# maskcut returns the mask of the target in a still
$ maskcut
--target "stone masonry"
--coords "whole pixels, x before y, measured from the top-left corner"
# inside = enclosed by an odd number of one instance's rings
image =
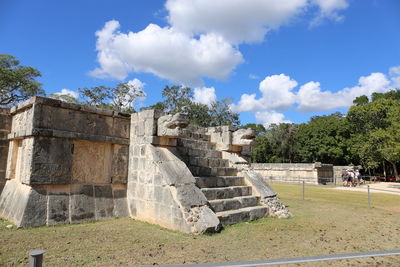
[[[6,183],[0,198],[0,215],[22,227],[59,224],[118,217],[128,217],[160,225],[167,228],[189,233],[217,232],[225,225],[268,216],[287,217],[291,215],[277,197],[276,193],[263,179],[261,175],[250,169],[249,158],[254,141],[253,130],[226,126],[206,128],[192,127],[183,114],[167,114],[152,110],[148,110],[128,115],[40,97],[35,97],[9,110],[12,117],[11,129],[8,138],[10,142],[7,162]]]
[[[97,220],[115,217],[127,217],[126,193],[129,133],[129,118],[112,112],[40,97],[35,97],[11,109],[12,121],[11,132],[8,136],[10,143],[7,164],[6,183],[0,198],[0,215],[22,227],[71,223],[89,220]]]
[[[304,182],[308,184],[320,184],[333,183],[334,179],[333,164],[323,164],[319,162],[314,163],[251,163],[251,169],[255,172],[259,173],[263,178],[267,182],[278,182],[295,183]]]
[[[6,181],[5,179],[7,162],[8,148],[9,147],[8,134],[10,133],[11,127],[11,117],[10,112],[8,108],[0,108],[0,195]]]

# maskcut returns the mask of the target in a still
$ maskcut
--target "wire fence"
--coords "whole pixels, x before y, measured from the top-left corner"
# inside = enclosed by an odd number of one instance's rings
[[[371,192],[380,193],[398,194],[400,197],[400,183],[398,187],[399,190],[393,190],[370,187],[374,184],[369,182],[363,183],[367,186],[353,186],[355,187],[349,186],[345,187],[332,183],[326,184],[314,183],[306,182],[311,180],[312,177],[298,177],[296,182],[292,180],[292,177],[290,181],[279,178],[273,178],[273,179],[267,178],[267,182],[273,184],[287,184],[300,185],[301,187],[300,192],[301,190],[301,199],[304,200],[306,199],[307,193],[306,187],[315,187],[335,189],[343,189],[347,188],[350,190],[354,189],[354,191],[359,192],[365,192],[367,196],[366,197],[366,202],[370,208],[372,205],[372,199]]]

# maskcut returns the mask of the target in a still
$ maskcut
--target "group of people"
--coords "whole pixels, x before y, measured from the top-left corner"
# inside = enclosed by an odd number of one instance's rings
[[[362,183],[363,180],[362,180],[360,172],[356,169],[357,170],[350,169],[346,169],[348,170],[343,170],[342,173],[343,186],[352,187],[354,187],[361,183]]]

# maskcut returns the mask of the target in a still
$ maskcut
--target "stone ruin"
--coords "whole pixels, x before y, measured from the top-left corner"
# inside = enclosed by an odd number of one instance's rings
[[[2,111],[0,133],[3,138],[8,130],[9,144],[5,175],[0,177],[0,185],[5,177],[5,185],[0,197],[0,216],[9,220],[22,227],[63,224],[120,217],[128,217],[160,225],[167,228],[189,233],[218,232],[222,226],[269,216],[284,218],[292,216],[279,200],[275,191],[264,181],[262,176],[249,168],[249,160],[255,137],[253,131],[229,126],[202,128],[189,125],[187,118],[181,114],[167,114],[152,109],[128,115],[41,97],[34,97],[8,111]],[[0,142],[0,175],[5,159],[6,139]]]

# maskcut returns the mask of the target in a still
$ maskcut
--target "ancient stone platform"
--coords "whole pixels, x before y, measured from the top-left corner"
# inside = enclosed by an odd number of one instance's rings
[[[250,170],[249,160],[254,141],[254,133],[249,129],[240,129],[228,126],[204,128],[191,126],[183,114],[167,114],[152,110],[127,115],[41,97],[35,97],[4,113],[3,119],[10,121],[2,132],[8,132],[9,147],[5,177],[6,181],[0,200],[0,215],[22,227],[69,223],[118,217],[128,217],[160,225],[167,228],[189,233],[217,232],[225,225],[270,216],[287,217],[291,215],[278,199],[274,190],[268,185],[260,174]]]

